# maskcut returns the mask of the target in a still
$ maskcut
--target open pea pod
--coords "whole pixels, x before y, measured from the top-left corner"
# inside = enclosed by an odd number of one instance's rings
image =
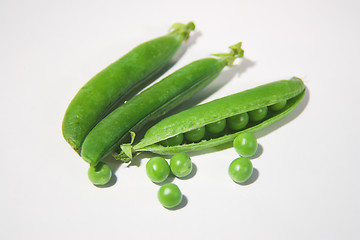
[[[294,77],[289,80],[283,80],[274,82],[215,100],[189,109],[164,119],[153,126],[148,130],[141,141],[134,145],[125,144],[120,147],[124,150],[115,155],[115,158],[126,162],[131,160],[132,157],[142,152],[151,152],[163,155],[174,154],[180,152],[188,152],[206,149],[232,141],[240,132],[255,132],[266,127],[284,117],[293,111],[302,99],[305,93],[305,86],[301,79]],[[196,142],[192,142],[186,139],[186,134],[201,128],[206,130],[203,138]],[[226,124],[221,132],[213,135],[206,131],[211,124],[222,122],[226,121]],[[236,129],[232,124],[232,119],[239,116],[241,126]],[[167,144],[170,142],[177,142],[175,145]],[[185,140],[180,136],[185,134]],[[176,141],[170,141],[166,142],[172,138]]]

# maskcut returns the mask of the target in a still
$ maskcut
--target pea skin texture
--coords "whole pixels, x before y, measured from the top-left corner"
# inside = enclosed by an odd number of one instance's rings
[[[256,137],[251,133],[247,132],[239,134],[235,139],[234,138],[233,145],[236,151],[240,156],[247,157],[253,156],[256,153],[258,144],[257,143]]]
[[[220,133],[225,129],[226,125],[226,119],[223,119],[216,122],[205,125],[207,126],[205,127],[207,132],[211,134],[218,134]]]
[[[272,105],[268,108],[270,108],[270,110],[274,111],[278,111],[282,109],[286,106],[287,101],[285,100],[282,101]]]
[[[230,129],[237,131],[242,129],[245,128],[248,123],[249,119],[249,117],[247,113],[245,112],[246,113],[239,114],[228,118],[227,120],[227,124]]]
[[[89,170],[88,171],[88,177],[91,182],[95,185],[103,185],[109,182],[110,178],[111,178],[112,174],[110,167],[106,164],[102,162],[101,162],[94,166],[90,166]]]
[[[184,134],[187,141],[192,142],[197,142],[203,139],[205,135],[205,127],[203,126],[204,127],[197,128],[185,133],[186,134]]]
[[[183,153],[177,153],[171,158],[170,163],[170,168],[172,173],[177,177],[184,177],[190,174],[192,170],[192,163],[190,158],[187,154]]]
[[[168,184],[165,184],[159,189],[158,194],[158,199],[163,206],[167,208],[172,208],[177,206],[181,203],[182,199],[182,194],[180,190],[177,185],[170,183],[166,183]]]
[[[174,146],[182,144],[184,137],[185,136],[181,133],[182,134],[178,134],[170,138],[166,139],[162,141],[161,140],[161,145],[166,146],[164,147],[169,146]]]
[[[170,170],[169,166],[167,162],[164,158],[160,157],[153,157],[147,162],[146,167],[146,171],[148,176],[152,181],[156,183],[160,183],[167,179],[168,175],[169,177]]]
[[[266,116],[268,111],[268,109],[266,106],[258,109],[256,109],[254,110],[249,112],[249,117],[251,121],[255,121],[255,122],[263,120]]]
[[[242,157],[235,159],[230,165],[228,171],[228,173],[233,181],[237,183],[242,183],[248,180],[251,176],[253,171],[253,167],[251,162],[248,158]]]

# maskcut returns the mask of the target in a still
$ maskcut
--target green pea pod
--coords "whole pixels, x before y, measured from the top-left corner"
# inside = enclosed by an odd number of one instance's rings
[[[104,117],[121,103],[132,93],[139,91],[142,85],[146,83],[151,79],[164,72],[166,66],[179,48],[182,42],[188,38],[191,31],[195,28],[194,24],[191,22],[186,25],[180,23],[174,24],[167,35],[154,39],[139,45],[100,72],[91,79],[80,89],[67,108],[62,125],[62,130],[64,138],[72,147],[78,153],[85,138],[92,128]]]
[[[231,47],[231,52],[227,54],[222,54],[215,58],[206,58],[195,61],[176,71],[134,97],[124,104],[117,108],[95,126],[85,139],[82,146],[81,155],[84,160],[92,165],[96,165],[99,161],[118,147],[120,143],[124,143],[129,138],[129,132],[136,132],[146,123],[163,115],[167,112],[186,100],[195,93],[204,87],[217,77],[225,66],[231,66],[235,59],[243,56],[243,51],[241,47],[241,42]]]
[[[305,94],[305,87],[301,79],[294,77],[289,80],[282,80],[267,84],[242,92],[228,96],[200,105],[194,107],[164,119],[153,126],[146,132],[143,139],[129,150],[120,152],[120,154],[114,155],[118,160],[129,161],[133,156],[145,151],[151,152],[164,155],[174,154],[180,152],[190,152],[209,148],[232,141],[240,132],[254,132],[264,128],[284,117],[294,110]],[[187,142],[173,146],[162,146],[160,142],[173,137],[224,119],[228,120],[231,117],[254,111],[258,109],[263,109],[269,107],[266,117],[260,121],[253,121],[245,122],[246,126],[240,130],[236,131],[226,128],[220,136],[212,136],[208,134],[204,139],[199,142],[191,143]],[[272,106],[279,106],[279,103],[285,103],[280,110],[279,107],[271,109]]]

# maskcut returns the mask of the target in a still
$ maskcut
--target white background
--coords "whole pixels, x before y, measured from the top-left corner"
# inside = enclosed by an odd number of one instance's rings
[[[360,239],[360,201],[359,107],[360,3],[356,0],[247,1],[243,0],[201,1],[76,1],[72,0],[54,1],[31,1],[1,0],[0,5],[0,106],[1,112],[0,239],[278,239]],[[197,170],[188,180],[172,179],[182,191],[186,199],[178,210],[167,210],[157,201],[157,191],[160,186],[151,182],[145,174],[146,155],[129,166],[112,162],[116,177],[114,184],[107,188],[96,188],[87,179],[87,166],[62,138],[61,127],[62,118],[67,106],[80,87],[96,73],[140,43],[164,34],[174,22],[187,22],[193,20],[197,27],[183,56],[167,74],[194,60],[208,56],[212,53],[227,52],[227,47],[242,40],[246,57],[231,69],[226,69],[217,80],[196,95],[190,103],[204,102],[273,81],[298,76],[304,80],[309,93],[296,111],[290,116],[269,128],[257,133],[260,149],[253,161],[256,173],[246,186],[233,183],[227,173],[228,164],[238,156],[232,148],[191,155]]]

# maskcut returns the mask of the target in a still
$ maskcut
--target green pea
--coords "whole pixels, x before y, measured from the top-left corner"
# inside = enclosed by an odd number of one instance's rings
[[[246,112],[241,114],[240,114],[227,118],[227,124],[230,129],[237,131],[242,129],[245,128],[248,123],[249,119],[249,117],[247,113]]]
[[[274,111],[278,111],[282,109],[286,106],[287,101],[286,100],[282,100],[284,101],[281,101],[272,105],[268,108],[270,108],[270,110]]]
[[[226,120],[224,119],[217,121],[206,125],[205,127],[207,132],[211,134],[218,134],[220,133],[225,129],[226,125]]]
[[[186,100],[191,96],[203,88],[216,78],[227,65],[231,64],[237,58],[242,56],[241,42],[231,49],[230,53],[224,54],[217,58],[206,58],[195,61],[174,72],[158,82],[137,95],[113,111],[98,123],[87,136],[84,141],[81,148],[81,157],[87,162],[94,165],[112,152],[122,144],[127,144],[129,133],[138,131],[148,122],[158,118]]]
[[[181,133],[169,138],[162,141],[161,140],[161,145],[166,146],[164,147],[169,146],[173,146],[182,144],[184,137],[185,136]]]
[[[233,144],[234,147],[237,153],[241,156],[246,157],[250,157],[254,155],[256,153],[258,145],[257,142],[256,138],[252,133],[248,132],[243,132],[245,133],[241,133],[234,139]]]
[[[247,158],[245,157],[241,157],[236,159],[229,165],[228,172],[231,178],[231,179],[237,183],[242,183],[247,181],[251,176],[253,171],[253,167],[251,161]]]
[[[255,122],[263,120],[266,116],[268,111],[268,109],[265,105],[265,107],[261,107],[261,108],[250,111],[249,111],[248,115],[249,113],[249,118],[250,120]]]
[[[160,202],[164,207],[169,208],[173,208],[177,206],[181,203],[182,199],[182,194],[178,186],[172,183],[169,183],[162,185],[158,192],[158,198]]]
[[[148,176],[152,181],[156,183],[160,183],[166,180],[169,175],[170,171],[169,165],[165,159],[161,157],[153,157],[147,162],[146,167],[146,171]]]
[[[76,151],[80,153],[81,146],[85,138],[93,127],[103,118],[115,109],[119,104],[123,103],[125,99],[141,90],[144,85],[150,83],[157,76],[163,73],[167,70],[167,65],[180,47],[183,41],[189,37],[189,33],[195,28],[194,24],[191,22],[187,24],[174,24],[169,34],[163,36],[141,44],[113,63],[100,72],[91,79],[80,89],[67,108],[62,125],[62,130],[64,138],[71,146]]]
[[[192,170],[192,163],[190,158],[187,154],[183,153],[178,153],[174,155],[173,156],[170,161],[170,168],[172,173],[177,177],[184,177],[190,174]]]
[[[203,126],[204,127],[197,128],[187,132],[183,135],[185,135],[185,139],[190,142],[197,142],[203,139],[205,135],[205,127]]]
[[[130,147],[130,151],[123,151],[116,155],[115,158],[125,161],[142,152],[150,152],[167,155],[174,154],[181,152],[189,152],[202,150],[216,147],[233,141],[239,134],[247,132],[256,132],[272,124],[290,114],[299,104],[305,95],[306,89],[304,84],[301,79],[294,77],[289,80],[283,80],[274,82],[218,99],[191,108],[163,119],[153,126],[149,128],[142,139],[134,145]],[[158,143],[165,139],[178,134],[187,132],[194,128],[200,128],[219,120],[220,115],[223,119],[227,119],[235,115],[239,115],[254,110],[254,104],[261,109],[284,100],[287,100],[287,107],[282,111],[274,112],[262,121],[250,122],[242,130],[228,132],[224,131],[222,135],[215,137],[203,139],[199,142],[192,143],[188,142],[178,145],[166,147]]]
[[[104,185],[110,181],[112,174],[110,167],[106,164],[102,162],[100,162],[95,166],[90,166],[88,172],[88,177],[91,182],[95,185]]]

